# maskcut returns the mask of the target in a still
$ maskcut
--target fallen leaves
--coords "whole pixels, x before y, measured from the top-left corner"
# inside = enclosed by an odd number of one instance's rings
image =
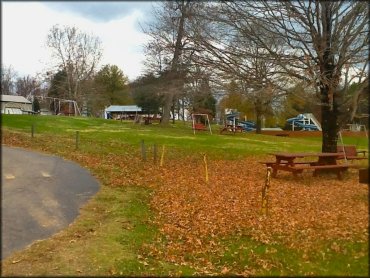
[[[361,203],[357,195],[367,196],[368,191],[367,187],[359,186],[353,172],[343,181],[339,181],[332,177],[323,178],[313,177],[308,173],[304,173],[301,180],[295,180],[291,174],[279,173],[279,178],[272,179],[269,194],[269,215],[265,217],[261,215],[261,190],[264,179],[265,169],[257,162],[261,158],[249,157],[241,161],[209,161],[209,184],[205,182],[200,160],[198,164],[193,161],[173,162],[161,171],[161,180],[157,183],[151,205],[153,209],[157,211],[156,223],[161,227],[160,231],[166,239],[166,245],[161,256],[177,262],[184,260],[184,254],[190,254],[194,256],[204,253],[223,254],[221,248],[214,238],[220,239],[232,235],[236,237],[243,235],[247,235],[260,242],[269,245],[276,244],[276,237],[282,243],[304,250],[309,248],[314,249],[313,243],[319,240],[336,239],[350,239],[354,237],[366,240],[368,233],[367,227],[368,223],[367,202],[364,197]],[[269,263],[260,261],[262,267],[268,269],[272,267]],[[270,253],[278,252],[273,248],[268,248],[265,252]]]
[[[307,251],[315,249],[315,243],[319,241],[334,240],[329,248],[335,252],[345,252],[337,242],[344,240],[368,241],[368,187],[358,184],[355,170],[351,170],[342,181],[335,180],[335,176],[312,177],[312,173],[304,172],[299,179],[294,179],[292,174],[279,172],[278,177],[271,180],[268,196],[268,216],[261,215],[261,192],[267,169],[257,162],[264,159],[259,156],[250,156],[242,160],[228,161],[207,159],[208,183],[206,181],[204,162],[201,155],[197,155],[166,160],[166,164],[162,167],[148,163],[143,163],[140,158],[133,155],[103,154],[92,155],[75,152],[69,152],[68,157],[89,168],[107,187],[118,187],[136,185],[149,187],[153,189],[152,199],[150,205],[155,214],[154,223],[159,227],[160,235],[154,243],[143,245],[143,253],[138,259],[144,266],[148,266],[147,256],[156,256],[162,260],[180,265],[190,265],[196,269],[196,273],[204,275],[220,274],[255,275],[255,270],[247,266],[242,270],[235,271],[232,265],[218,265],[204,258],[206,253],[213,258],[222,257],[226,251],[221,242],[224,238],[248,236],[266,246],[265,254],[273,254],[279,251],[272,246],[278,242],[288,247],[303,250],[303,261],[308,261]],[[248,257],[262,268],[268,270],[277,266],[277,262],[271,262],[260,257],[251,250],[240,248],[241,252],[248,253]],[[11,145],[23,145],[22,140],[15,136],[5,136],[2,140]],[[122,222],[122,229],[132,229],[133,223]],[[321,251],[320,256],[325,260],[326,254]],[[233,258],[237,260],[238,254],[233,254]]]

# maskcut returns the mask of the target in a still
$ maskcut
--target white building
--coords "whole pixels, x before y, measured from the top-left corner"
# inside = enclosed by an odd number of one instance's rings
[[[111,105],[104,110],[104,118],[107,119],[118,119],[125,118],[123,119],[135,118],[137,114],[142,114],[142,109],[139,107],[135,105]]]
[[[1,113],[4,114],[28,114],[33,113],[32,106],[32,102],[31,102],[22,96],[8,95],[1,95]]]

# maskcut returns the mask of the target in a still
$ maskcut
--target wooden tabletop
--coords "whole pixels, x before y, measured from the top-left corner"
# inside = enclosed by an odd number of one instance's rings
[[[338,152],[334,153],[323,152],[319,152],[313,153],[315,152],[309,153],[303,153],[305,152],[297,153],[279,152],[275,152],[277,153],[268,153],[271,155],[275,155],[276,157],[291,158],[295,158],[302,157],[300,158],[307,157],[312,157],[310,156],[317,157],[334,157],[343,156],[343,153]]]

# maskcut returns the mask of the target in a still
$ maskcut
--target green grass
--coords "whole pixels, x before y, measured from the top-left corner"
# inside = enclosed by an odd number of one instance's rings
[[[176,149],[186,153],[206,153],[211,156],[220,157],[227,159],[236,159],[245,155],[249,155],[253,154],[258,155],[276,151],[320,151],[321,147],[321,142],[319,138],[295,138],[270,136],[251,133],[246,133],[231,135],[220,135],[215,127],[213,136],[207,132],[197,132],[195,136],[189,124],[185,124],[181,123],[164,127],[157,125],[152,125],[146,126],[134,124],[131,122],[123,122],[111,120],[82,118],[60,117],[50,116],[2,115],[2,127],[31,134],[31,128],[34,124],[35,138],[45,135],[54,135],[56,143],[62,136],[64,142],[67,137],[71,145],[75,144],[76,131],[80,132],[79,147],[82,151],[89,152],[98,152],[117,151],[120,147],[131,146],[138,148],[142,139],[148,147],[157,144],[159,147],[163,145],[170,149]],[[359,148],[366,148],[367,144],[366,139],[361,138],[358,143]],[[357,138],[344,138],[346,143],[351,143]],[[96,150],[91,142],[97,143],[102,150]]]
[[[262,244],[246,236],[240,238],[230,237],[223,241],[223,245],[227,251],[222,254],[222,256],[212,261],[219,267],[218,271],[220,271],[226,266],[230,266],[233,262],[238,261],[239,273],[243,273],[246,269],[259,269],[257,275],[266,276],[303,276],[312,275],[333,276],[364,276],[368,271],[368,248],[367,244],[359,243],[355,243],[348,241],[338,241],[340,242],[329,241],[317,243],[319,247],[316,251],[308,251],[290,248],[280,244]],[[332,245],[341,246],[333,251]]]
[[[145,187],[128,184],[115,188],[106,187],[104,176],[107,166],[103,160],[113,154],[123,156],[127,161],[141,155],[140,144],[143,139],[147,147],[148,160],[152,159],[151,149],[156,143],[159,151],[164,144],[166,148],[166,159],[180,159],[184,156],[193,156],[202,157],[202,153],[207,153],[209,158],[238,159],[249,155],[262,156],[275,151],[289,151],[296,152],[321,150],[321,137],[298,138],[273,136],[244,133],[232,135],[220,135],[215,126],[213,136],[207,132],[199,132],[194,136],[189,124],[178,123],[164,127],[157,125],[144,126],[120,121],[74,117],[11,115],[2,115],[2,129],[6,131],[17,132],[28,141],[29,147],[66,157],[84,155],[100,157],[103,163],[91,171],[101,178],[102,189],[82,210],[81,215],[73,225],[52,239],[36,243],[32,248],[16,253],[7,263],[7,267],[36,275],[80,275],[86,273],[93,275],[157,276],[180,275],[186,276],[196,274],[195,270],[188,266],[171,263],[149,256],[144,259],[142,255],[146,246],[158,238],[158,228],[151,222],[154,216],[149,204],[152,191]],[[225,266],[237,261],[236,269],[242,273],[250,268],[260,270],[253,275],[360,275],[367,275],[368,243],[350,242],[340,242],[340,251],[330,249],[332,242],[319,242],[317,251],[306,252],[278,244],[267,246],[244,235],[242,238],[228,238],[223,241],[223,246],[226,252],[214,258],[209,254],[204,254],[204,258],[211,261],[216,267],[217,273],[223,273]],[[358,149],[368,149],[368,139],[360,137],[343,137],[344,143],[356,145]],[[79,150],[75,150],[76,131],[80,132]],[[31,139],[31,128],[33,124],[35,128],[35,137]],[[11,260],[23,260],[18,264],[12,264]],[[123,171],[117,168],[112,173]]]

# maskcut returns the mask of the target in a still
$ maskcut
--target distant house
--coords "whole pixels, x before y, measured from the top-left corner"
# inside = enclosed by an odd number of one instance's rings
[[[8,95],[1,95],[1,113],[4,114],[31,114],[33,113],[32,106],[32,102],[31,102],[22,96]]]
[[[104,118],[107,119],[135,119],[135,118],[138,114],[142,114],[143,112],[141,108],[135,105],[125,105],[121,106],[119,105],[111,105],[104,110]]]

